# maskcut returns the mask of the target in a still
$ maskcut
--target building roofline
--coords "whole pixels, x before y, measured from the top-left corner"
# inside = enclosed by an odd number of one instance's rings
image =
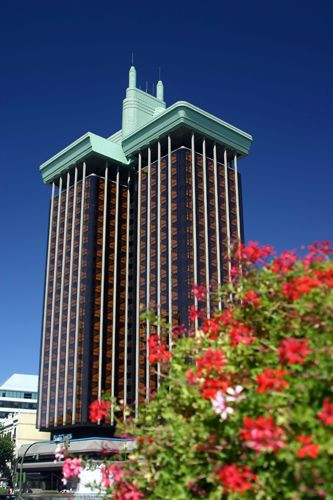
[[[185,101],[178,101],[163,112],[128,136],[123,139],[122,144],[125,155],[130,156],[153,141],[156,140],[182,125],[191,129],[218,143],[222,144],[235,151],[240,157],[248,154],[253,139],[251,135],[218,118],[211,114]]]

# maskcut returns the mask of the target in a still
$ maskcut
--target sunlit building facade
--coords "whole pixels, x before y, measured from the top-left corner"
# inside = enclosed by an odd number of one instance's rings
[[[50,212],[40,372],[38,427],[55,433],[69,431],[76,435],[108,434],[113,432],[114,415],[112,411],[105,424],[97,426],[89,423],[88,404],[107,392],[137,412],[140,402],[148,401],[160,382],[160,365],[150,365],[148,358],[148,337],[156,332],[166,344],[171,344],[171,334],[140,319],[141,310],[152,309],[171,324],[188,325],[189,309],[197,303],[191,292],[192,285],[197,282],[213,290],[230,279],[230,255],[233,242],[240,241],[243,235],[240,175],[238,171],[238,160],[247,154],[252,140],[251,136],[186,102],[179,102],[169,107],[165,106],[162,81],[158,82],[155,97],[136,88],[136,72],[132,66],[123,107],[122,129],[107,139],[88,133],[40,166],[43,181],[52,185]],[[213,307],[208,296],[206,303],[207,315],[211,313]]]

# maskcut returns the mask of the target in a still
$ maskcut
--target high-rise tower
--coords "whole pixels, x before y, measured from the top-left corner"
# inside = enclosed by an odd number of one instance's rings
[[[149,364],[147,339],[153,330],[148,320],[140,321],[140,309],[152,307],[172,324],[187,324],[189,308],[196,304],[190,290],[194,282],[217,287],[230,278],[229,258],[232,242],[242,240],[241,187],[237,161],[248,153],[252,140],[250,135],[183,100],[166,108],[162,81],[157,82],[155,97],[136,88],[136,69],[132,66],[129,73],[129,84],[123,104],[122,129],[106,139],[89,132],[40,166],[44,182],[52,185],[41,354],[38,423],[39,428],[56,432],[68,430],[77,435],[96,433],[96,426],[89,423],[87,406],[105,391],[137,410],[139,403],[149,399],[151,392],[158,388],[160,367]],[[110,426],[99,426],[98,433],[113,432]],[[208,315],[212,306],[207,298]],[[112,413],[107,424],[114,424]]]

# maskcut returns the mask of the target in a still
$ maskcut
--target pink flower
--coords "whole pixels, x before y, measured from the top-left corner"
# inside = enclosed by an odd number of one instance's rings
[[[255,419],[250,417],[244,417],[243,423],[243,427],[240,432],[240,437],[247,443],[245,443],[249,448],[253,449],[258,453],[262,451],[270,452],[274,450],[275,454],[279,449],[285,446],[283,439],[285,437],[282,429],[275,424],[271,415],[267,416],[268,417],[261,416]]]
[[[240,385],[238,385],[234,387],[236,388],[229,387],[226,391],[226,400],[229,402],[239,403],[241,400],[245,399],[245,396],[241,394],[244,388]]]
[[[196,284],[194,284],[192,290],[195,297],[200,301],[204,300],[205,299],[207,295],[207,291],[205,286]]]
[[[228,418],[228,415],[234,413],[234,409],[228,406],[227,404],[227,400],[226,396],[221,392],[223,391],[218,391],[213,399],[211,400],[214,411],[221,416],[222,419],[225,420]]]
[[[81,473],[83,469],[82,462],[80,458],[66,458],[62,469],[63,478],[62,480],[64,484],[67,484],[67,480],[71,478],[72,477],[76,477]]]
[[[187,370],[185,374],[187,379],[188,383],[192,385],[196,384],[198,380],[197,376],[193,373],[193,371],[189,369],[190,370]]]
[[[55,450],[55,458],[54,462],[58,462],[64,459],[67,448],[66,447],[63,443],[58,443]]]

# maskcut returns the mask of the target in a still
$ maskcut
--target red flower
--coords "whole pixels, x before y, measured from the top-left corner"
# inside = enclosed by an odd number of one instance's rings
[[[258,308],[260,305],[260,298],[258,293],[252,290],[250,290],[244,295],[243,299],[243,303],[246,307],[246,305],[251,305],[255,308]]]
[[[280,344],[278,351],[280,358],[280,363],[288,363],[293,364],[298,363],[302,364],[305,362],[305,358],[311,353],[311,349],[308,346],[308,339],[299,339],[291,337],[283,340]]]
[[[310,293],[312,289],[320,286],[320,283],[318,279],[315,279],[308,276],[302,276],[282,284],[281,291],[283,295],[287,298],[292,301],[296,300],[302,295]]]
[[[326,241],[320,242],[316,241],[312,245],[308,245],[309,253],[303,260],[303,264],[308,270],[314,262],[323,261],[329,255],[333,253],[333,249],[330,246],[330,241]]]
[[[226,328],[227,327],[232,325],[234,321],[234,316],[233,311],[229,309],[225,309],[220,315],[215,317],[215,320],[222,324],[222,326]]]
[[[243,427],[240,432],[240,436],[246,443],[249,448],[253,449],[258,453],[262,451],[270,452],[274,450],[275,454],[280,448],[285,446],[283,430],[274,423],[271,415],[266,417],[262,416],[256,419],[249,417],[244,417],[243,422]]]
[[[297,454],[298,458],[304,458],[308,457],[313,458],[317,458],[320,448],[317,444],[315,444],[311,443],[312,439],[312,435],[308,435],[306,436],[302,435],[297,437],[297,441],[304,444],[303,445],[298,451]]]
[[[293,267],[294,263],[298,260],[298,256],[296,254],[294,250],[292,251],[284,251],[279,257],[274,259],[271,268],[273,272],[278,274],[281,273],[287,273]]]
[[[269,390],[274,390],[280,392],[282,391],[284,387],[288,387],[289,385],[287,381],[282,378],[286,375],[286,370],[279,370],[277,369],[273,370],[266,368],[262,373],[257,376],[257,382],[258,386],[257,393],[263,393]]]
[[[197,369],[197,373],[200,377],[203,376],[207,376],[213,373],[220,373],[222,369],[226,362],[223,351],[218,350],[214,350],[213,348],[209,348],[199,359],[198,357],[196,361]]]
[[[328,398],[325,398],[323,405],[322,411],[317,413],[317,417],[327,426],[329,425],[333,425],[333,403],[330,402]]]
[[[112,404],[108,401],[100,400],[95,400],[90,404],[89,409],[89,417],[91,422],[100,422],[107,414]]]
[[[189,318],[192,323],[201,317],[202,317],[202,313],[199,310],[199,309],[194,306],[191,306],[189,313]]]
[[[252,335],[253,331],[248,327],[242,323],[234,322],[233,326],[229,332],[231,345],[234,347],[241,343],[246,343],[244,344],[248,345],[252,342],[255,341],[255,337]]]
[[[196,284],[194,284],[192,288],[193,293],[196,298],[200,301],[204,300],[205,299],[207,295],[207,291],[205,286]]]
[[[274,254],[273,248],[267,245],[261,246],[256,242],[248,241],[248,247],[246,247],[242,244],[240,244],[235,254],[235,258],[249,264],[262,263],[271,255]]]
[[[171,328],[171,332],[172,336],[178,337],[182,337],[185,335],[186,331],[184,326],[182,325],[176,325]]]
[[[333,288],[333,269],[329,269],[327,270],[314,270],[314,274],[315,274],[317,279],[320,281],[321,285],[325,285],[330,288]]]
[[[219,391],[226,392],[226,391],[231,385],[231,383],[229,379],[224,375],[220,375],[219,378],[210,379],[210,378],[205,379],[201,387],[201,393],[204,399],[211,399],[215,397],[217,392]]]
[[[224,488],[224,492],[225,494],[229,492],[232,493],[236,492],[243,493],[248,490],[254,489],[250,481],[256,481],[256,475],[252,472],[250,468],[246,466],[237,466],[237,464],[232,464],[230,465],[225,465],[218,471],[218,475]]]
[[[149,354],[148,358],[149,362],[153,363],[158,362],[167,362],[169,361],[171,356],[171,352],[167,350],[166,346],[161,344],[159,337],[155,334],[154,334],[149,337],[148,341],[149,349]]]
[[[221,331],[221,327],[218,321],[220,319],[218,318],[206,318],[204,322],[203,328],[203,332],[209,334],[209,338],[213,340],[214,340],[218,337],[218,333]]]

